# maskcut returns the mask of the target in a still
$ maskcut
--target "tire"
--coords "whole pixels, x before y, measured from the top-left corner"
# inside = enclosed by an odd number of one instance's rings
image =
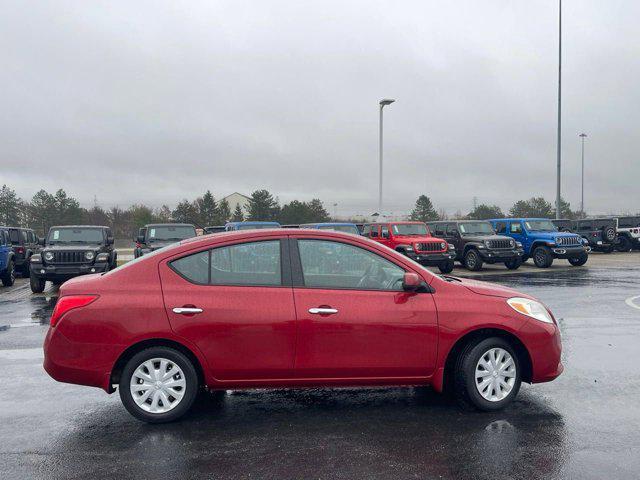
[[[174,421],[186,414],[191,407],[198,393],[198,378],[194,365],[184,354],[172,348],[166,347],[151,347],[136,354],[126,364],[122,372],[119,388],[119,395],[124,406],[131,415],[140,420],[149,423],[164,423]],[[161,366],[161,361],[167,361],[172,368],[163,372],[166,373],[177,368],[175,375],[164,381],[174,383],[179,382],[176,386],[162,388],[158,390],[151,384],[147,390],[140,390],[138,400],[134,399],[131,386],[132,379],[140,367],[153,360],[154,370],[159,370]],[[141,377],[136,376],[134,382],[142,389],[145,385]],[[163,400],[162,395],[170,402],[167,406],[161,404]],[[175,394],[182,392],[182,398],[173,397],[171,391]],[[146,394],[150,403],[140,400]],[[156,378],[154,374],[150,374],[150,380]],[[152,412],[157,408],[160,412]]]
[[[608,245],[602,249],[602,252],[608,254],[612,253],[614,250],[614,245]]]
[[[447,274],[452,272],[454,268],[454,261],[452,260],[448,260],[443,262],[438,265],[439,270],[444,274]]]
[[[7,267],[3,275],[0,277],[2,282],[3,286],[8,287],[12,286],[15,281],[15,266],[12,259],[8,261]]]
[[[476,249],[471,248],[467,250],[464,256],[464,260],[463,262],[466,268],[471,271],[478,271],[482,269],[483,265],[483,261]]]
[[[41,293],[44,291],[46,284],[46,280],[44,279],[38,278],[34,276],[30,276],[30,283],[31,291],[34,293]]]
[[[619,252],[627,252],[631,251],[632,246],[632,242],[624,235],[619,237],[618,242],[616,246],[616,250]]]
[[[569,263],[573,266],[581,266],[583,265],[587,262],[588,258],[588,254],[587,253],[583,253],[578,257],[574,257],[568,258]]]
[[[518,358],[510,343],[499,337],[492,337],[470,343],[460,354],[456,362],[454,373],[454,393],[457,401],[465,408],[473,408],[484,411],[494,411],[504,409],[516,396],[521,386],[521,370]],[[496,354],[500,365],[504,362],[511,365],[504,369],[505,376],[494,376],[490,374],[493,370],[492,362],[485,360],[494,358]],[[486,387],[482,388],[483,381],[489,381]],[[503,383],[496,383],[495,379],[503,379]],[[488,367],[482,367],[483,363]],[[485,375],[485,371],[490,373]]]
[[[522,264],[522,262],[520,258],[515,258],[506,262],[505,261],[505,266],[510,270],[515,270],[519,268]]]
[[[553,262],[553,257],[551,252],[549,248],[544,246],[539,246],[534,249],[532,257],[533,257],[534,263],[538,268],[547,268],[551,266]]]
[[[613,227],[607,227],[603,229],[601,233],[603,241],[612,242],[615,240],[616,234],[616,229]]]

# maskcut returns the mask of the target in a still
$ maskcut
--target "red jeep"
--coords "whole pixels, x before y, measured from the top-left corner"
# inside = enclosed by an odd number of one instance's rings
[[[391,222],[385,223],[366,224],[363,231],[363,235],[402,253],[420,264],[427,266],[437,266],[442,273],[449,273],[453,270],[456,254],[453,246],[444,239],[433,237],[425,222]]]

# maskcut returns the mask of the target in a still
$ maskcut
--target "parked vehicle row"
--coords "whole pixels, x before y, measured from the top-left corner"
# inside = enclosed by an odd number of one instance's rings
[[[640,217],[635,216],[633,217],[624,217],[602,218],[575,220],[551,220],[561,231],[573,232],[579,234],[588,241],[592,249],[609,253],[615,250],[622,252],[628,252],[633,249],[640,249]]]
[[[117,389],[124,406],[135,418],[154,423],[173,421],[188,412],[201,388],[212,390],[288,387],[431,385],[436,392],[452,391],[461,404],[489,411],[502,409],[516,397],[522,382],[535,383],[551,381],[562,373],[560,331],[550,310],[534,298],[500,286],[434,274],[401,253],[362,236],[320,229],[280,230],[245,230],[197,237],[151,252],[113,271],[70,280],[61,287],[44,345],[44,368],[55,380],[100,388],[110,394]],[[407,224],[408,232],[417,231],[416,238],[425,240],[424,224]]]

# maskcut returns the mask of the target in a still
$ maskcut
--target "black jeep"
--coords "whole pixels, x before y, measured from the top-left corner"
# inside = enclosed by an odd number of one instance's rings
[[[495,234],[492,224],[487,221],[469,220],[450,221],[429,222],[428,226],[433,230],[435,236],[443,238],[448,242],[454,245],[457,253],[456,260],[460,262],[468,269],[472,271],[482,270],[483,263],[494,264],[503,262],[508,269],[515,270],[522,264],[524,252],[521,244],[509,237]]]
[[[30,261],[30,283],[33,293],[43,292],[47,279],[55,284],[59,284],[71,278],[81,275],[108,271],[117,266],[117,254],[113,246],[114,240],[109,227],[103,226],[72,226],[57,226],[51,227],[46,238],[41,241],[43,248],[39,254],[32,254]]]
[[[588,241],[592,250],[600,251],[606,253],[612,253],[617,242],[616,223],[614,219],[608,218],[599,218],[597,219],[590,219],[578,220],[574,222],[574,227],[573,232],[579,234]]]
[[[38,237],[32,229],[15,227],[9,227],[9,234],[10,240],[14,254],[14,265],[16,270],[20,272],[24,277],[29,276],[29,262],[32,255],[40,252],[40,246]]]
[[[191,224],[175,224],[149,224],[143,227],[145,233],[139,234],[136,240],[136,248],[133,256],[137,258],[145,254],[185,239],[197,236],[195,226]]]

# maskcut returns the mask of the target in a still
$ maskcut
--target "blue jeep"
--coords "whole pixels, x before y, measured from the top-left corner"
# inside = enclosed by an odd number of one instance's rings
[[[8,227],[0,227],[0,279],[4,286],[13,286],[15,279],[15,273],[14,254],[10,238]]]
[[[252,229],[264,229],[281,228],[281,225],[277,222],[255,221],[246,221],[244,222],[230,222],[225,225],[225,231],[251,230]]]
[[[587,262],[590,249],[580,235],[566,232],[559,232],[557,228],[549,219],[541,218],[505,218],[503,219],[493,219],[489,220],[498,234],[506,235],[511,237],[522,244],[525,256],[522,261],[532,258],[536,266],[540,268],[546,268],[552,265],[554,258],[561,259],[567,259],[572,266],[581,266]]]
[[[341,232],[350,233],[356,235],[360,235],[360,231],[357,226],[353,223],[339,222],[334,222],[332,223],[327,222],[323,223],[318,223],[302,224],[298,227],[302,228],[306,228],[324,230],[332,230]]]

